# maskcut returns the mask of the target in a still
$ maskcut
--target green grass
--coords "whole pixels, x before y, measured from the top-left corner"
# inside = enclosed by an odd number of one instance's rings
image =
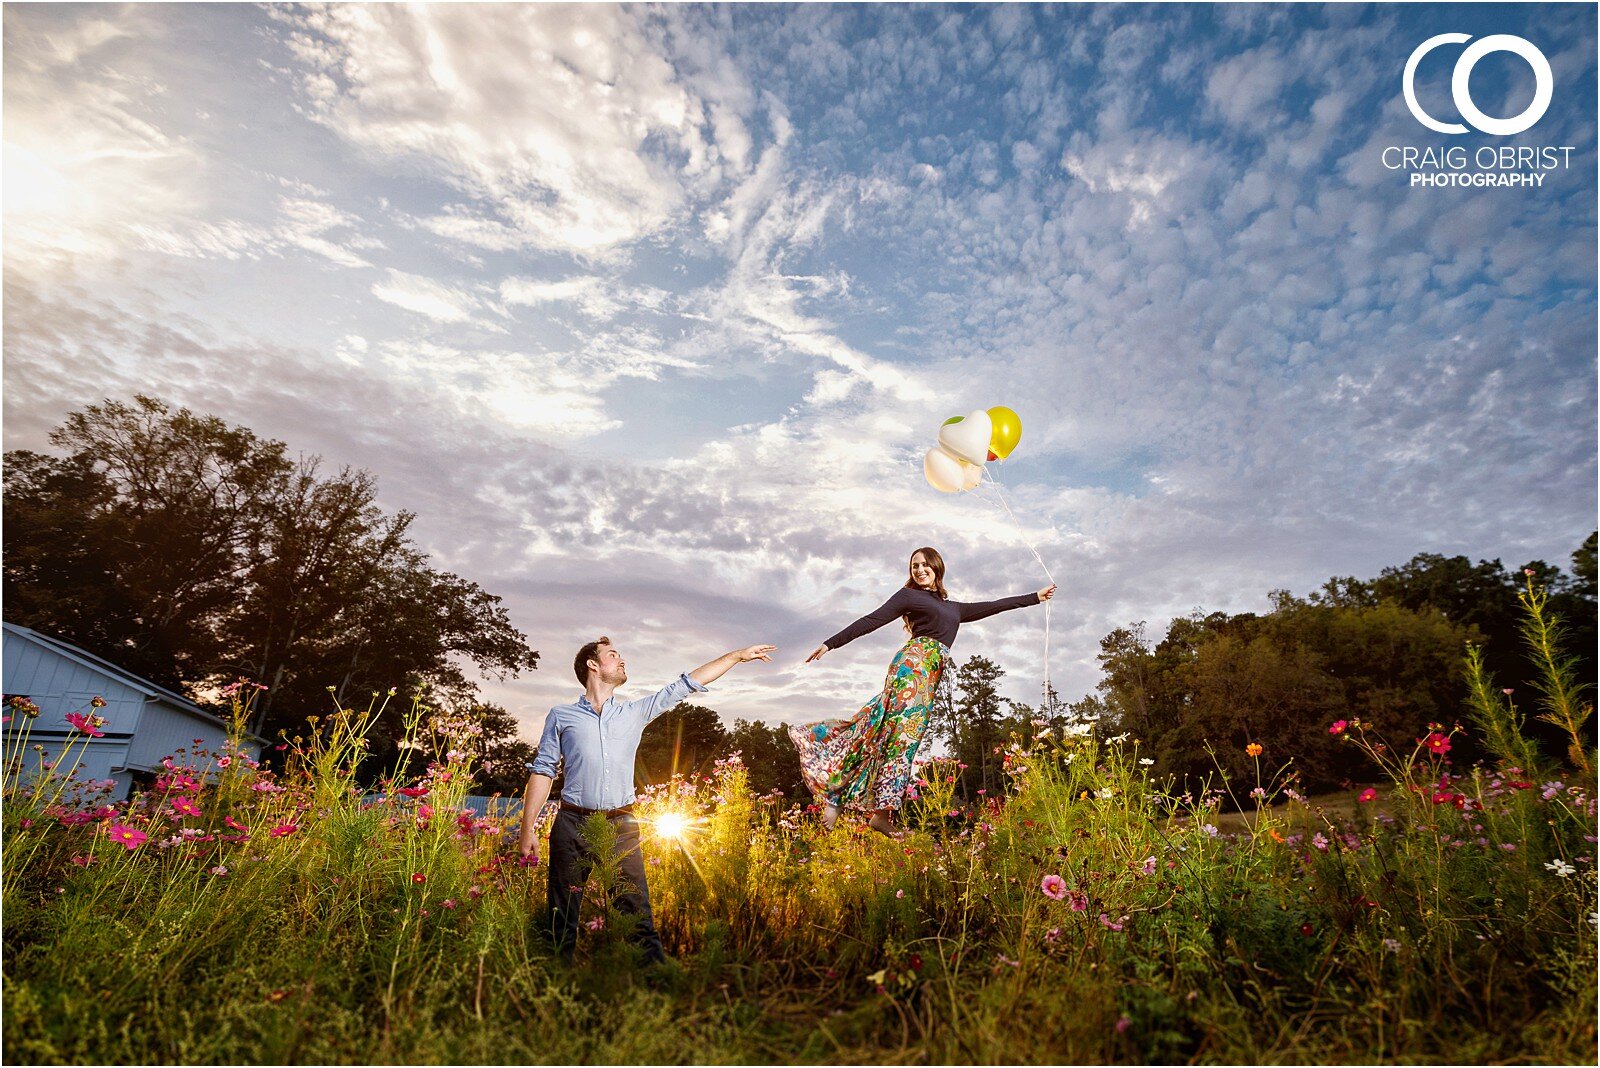
[[[3,805],[4,1057],[8,1063],[1594,1063],[1596,1052],[1595,782],[1534,765],[1514,710],[1477,679],[1472,713],[1499,765],[1461,768],[1449,760],[1460,726],[1386,744],[1356,721],[1331,728],[1370,757],[1376,794],[1297,799],[1289,754],[1256,754],[1257,778],[1185,793],[1150,778],[1133,738],[1049,738],[1010,747],[1006,796],[968,805],[954,798],[954,770],[932,761],[905,815],[916,833],[899,843],[847,824],[825,835],[813,815],[749,793],[738,761],[720,763],[711,777],[665,784],[640,801],[645,822],[670,811],[692,822],[681,840],[646,834],[647,868],[658,927],[674,963],[646,973],[596,884],[575,964],[560,964],[542,937],[546,872],[508,857],[515,828],[457,815],[471,766],[436,762],[411,781],[412,793],[364,807],[354,777],[373,710],[316,722],[274,776],[237,754],[181,753],[157,788],[113,809],[69,775],[21,776],[31,716],[13,707]],[[405,724],[424,752],[448,753],[458,724],[431,718],[415,703]]]

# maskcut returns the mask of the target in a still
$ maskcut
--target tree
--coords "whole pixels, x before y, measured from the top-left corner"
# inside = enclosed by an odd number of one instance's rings
[[[634,778],[641,785],[666,782],[674,775],[705,775],[716,760],[724,758],[730,751],[728,736],[715,710],[686,702],[677,706],[662,715],[645,728],[637,753]]]
[[[806,802],[811,798],[801,770],[798,752],[784,727],[738,719],[727,737],[729,752],[739,752],[747,772],[750,788],[759,795],[778,791],[791,801]]]
[[[205,703],[208,693],[240,673],[267,683],[256,728],[268,734],[330,709],[327,687],[341,700],[359,705],[367,692],[424,685],[461,702],[475,690],[459,660],[500,677],[537,666],[537,655],[511,625],[500,600],[460,577],[433,569],[406,536],[412,515],[385,516],[375,504],[376,486],[369,473],[347,469],[323,479],[316,458],[291,463],[284,444],[142,395],[131,404],[109,401],[70,415],[50,440],[69,454],[7,453],[5,468],[4,592],[8,619],[52,633]],[[375,727],[374,743],[394,742],[398,724],[390,716]]]
[[[156,682],[176,687],[212,671],[223,644],[217,623],[240,599],[254,523],[268,510],[289,467],[281,443],[257,438],[251,431],[182,410],[174,414],[157,400],[139,395],[132,406],[112,401],[73,414],[49,436],[53,444],[72,451],[64,459],[28,453],[6,455],[5,493],[5,587],[8,617],[75,641]]]
[[[956,685],[958,693],[952,706],[945,710],[942,721],[931,724],[941,730],[956,760],[968,766],[961,771],[960,786],[967,797],[975,796],[978,790],[985,790],[991,795],[998,794],[1003,784],[1002,763],[994,749],[1006,741],[1001,725],[1004,704],[998,693],[997,683],[1006,674],[996,663],[976,654],[958,668]]]
[[[477,744],[478,769],[475,777],[480,790],[511,796],[520,796],[529,775],[527,765],[534,760],[536,747],[520,738],[518,721],[503,707],[491,704],[476,704],[468,712],[481,725],[482,731]]]

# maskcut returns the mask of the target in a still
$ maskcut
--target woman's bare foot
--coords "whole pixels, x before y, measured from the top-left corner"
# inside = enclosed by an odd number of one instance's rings
[[[868,822],[868,827],[894,840],[901,840],[908,836],[908,832],[897,829],[886,811],[880,811],[875,813]]]
[[[821,819],[822,825],[826,832],[832,832],[839,816],[839,811],[838,807],[824,802]]]

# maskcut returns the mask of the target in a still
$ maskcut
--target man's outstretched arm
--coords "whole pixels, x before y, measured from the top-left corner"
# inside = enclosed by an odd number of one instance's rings
[[[707,686],[719,678],[737,664],[757,660],[770,662],[772,653],[777,650],[775,645],[761,644],[731,651],[691,671],[688,676],[702,686]]]

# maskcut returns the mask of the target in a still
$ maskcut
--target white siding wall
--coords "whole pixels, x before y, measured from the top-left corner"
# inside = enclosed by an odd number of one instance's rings
[[[144,702],[144,694],[115,678],[69,659],[7,630],[4,634],[3,670],[0,674],[0,685],[5,693],[28,695],[42,710],[35,727],[50,730],[67,729],[66,712],[94,712],[89,703],[93,697],[102,696],[108,704],[97,712],[109,722],[103,729],[108,734],[135,732]]]
[[[139,730],[132,740],[129,756],[129,766],[148,770],[158,768],[163,757],[175,755],[181,748],[192,754],[197,747],[209,750],[213,758],[220,753],[228,735],[225,728],[176,709],[161,700],[148,701],[140,720]],[[195,739],[201,739],[201,746],[195,746]]]
[[[3,661],[0,683],[5,693],[27,695],[40,709],[40,715],[32,723],[29,747],[22,755],[25,775],[37,772],[41,756],[30,747],[40,743],[45,749],[44,760],[56,762],[69,741],[71,749],[62,772],[76,764],[78,780],[117,780],[113,799],[126,798],[134,771],[161,771],[161,760],[183,748],[193,753],[196,739],[215,756],[226,742],[226,728],[158,696],[152,697],[122,680],[9,630],[4,632]],[[81,735],[58,736],[72,730],[64,717],[70,712],[97,713],[105,719],[104,738],[90,740],[86,748]],[[5,726],[6,754],[9,759],[23,723],[16,717]],[[96,711],[90,704],[94,697],[104,698],[106,706]],[[259,743],[249,742],[246,748],[259,760]]]

